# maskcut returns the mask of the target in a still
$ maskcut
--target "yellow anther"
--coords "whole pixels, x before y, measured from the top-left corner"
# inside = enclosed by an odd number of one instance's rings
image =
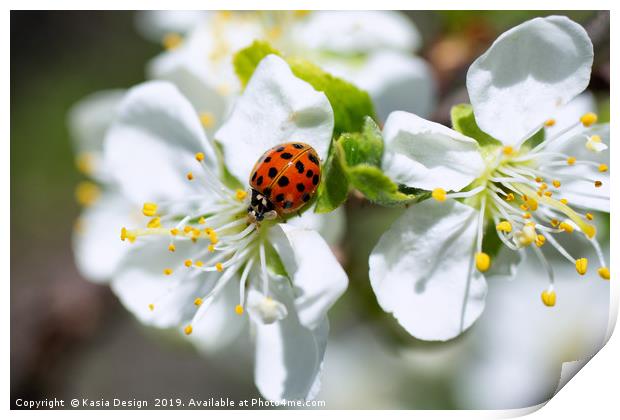
[[[150,217],[154,216],[156,213],[158,208],[157,204],[149,202],[145,203],[144,203],[143,207],[142,212],[145,216]]]
[[[218,272],[222,272],[223,271],[223,267],[222,263],[218,263],[220,262],[216,263],[215,267]]]
[[[590,213],[586,213],[585,215],[586,219],[592,221],[594,218],[592,214]]]
[[[75,198],[78,204],[84,206],[88,206],[93,204],[100,197],[101,193],[99,186],[92,182],[88,181],[80,181],[76,187],[75,192]]]
[[[201,234],[201,231],[197,228],[193,228],[191,233],[192,237],[197,238],[199,238]]]
[[[212,244],[217,244],[219,240],[218,239],[217,233],[214,231],[212,230],[208,233],[209,237],[209,238]]]
[[[163,271],[164,274],[167,275],[171,275],[173,272],[173,270],[169,268],[165,268]]]
[[[518,207],[520,207],[520,209],[525,210],[523,211],[528,210],[528,208],[529,208],[527,204],[522,204]]]
[[[192,172],[188,172],[186,175],[186,178],[190,181],[194,179],[194,176]]]
[[[193,264],[198,267],[201,267],[205,264],[200,260],[198,260]]]
[[[556,120],[552,118],[545,121],[544,124],[547,127],[551,127],[555,125],[556,121]]]
[[[607,172],[608,170],[608,166],[605,164],[600,164],[598,167],[599,172]]]
[[[568,165],[574,165],[576,161],[576,157],[572,156],[571,156],[567,158],[566,161]]]
[[[447,198],[445,190],[441,188],[437,188],[432,191],[432,198],[439,202],[444,202],[446,199]]]
[[[509,146],[504,146],[502,149],[502,153],[506,155],[512,155],[514,153],[514,149],[513,147],[508,145]]]
[[[91,175],[93,172],[95,159],[92,153],[85,152],[80,154],[76,157],[75,162],[76,168],[81,172],[86,175]]]
[[[550,197],[554,194],[550,191],[546,191],[542,194],[547,197]]]
[[[489,255],[483,252],[478,252],[475,257],[476,267],[480,272],[486,272],[490,267],[491,263],[491,259]]]
[[[545,243],[546,242],[546,238],[541,234],[538,234],[535,241],[535,245],[538,247],[542,247]]]
[[[557,227],[560,223],[559,220],[558,220],[554,218],[553,220],[552,218],[550,222],[553,227]]]
[[[202,162],[205,158],[205,157],[204,153],[200,152],[199,152],[195,154],[195,159],[200,162]]]
[[[535,182],[539,183],[543,182],[543,178],[539,176],[538,175],[535,179]]]
[[[562,222],[559,224],[559,228],[564,231],[568,233],[572,233],[574,230],[574,229],[573,225],[567,222]]]
[[[210,235],[213,231],[214,230],[208,227],[204,229],[205,233],[208,235]]]
[[[505,198],[505,200],[511,202],[509,201],[514,201],[515,197],[513,193],[508,193]]]
[[[562,183],[558,180],[553,180],[552,183],[555,188],[560,188],[561,184]]]
[[[522,217],[525,219],[529,219],[531,218],[531,214],[528,212],[524,212],[526,213],[523,213]]]
[[[184,329],[184,333],[187,335],[188,335],[192,334],[193,330],[192,326],[191,325],[187,325]]]
[[[534,211],[536,211],[538,208],[538,203],[535,199],[528,197],[526,203],[529,208],[529,210]]]
[[[208,247],[208,252],[212,252],[211,253],[215,251],[215,246],[213,244],[209,244]]]
[[[203,224],[205,223],[205,219],[202,215],[198,220],[198,224]]]
[[[190,267],[192,266],[192,261],[191,259],[187,259],[184,261],[184,265],[189,268]]]
[[[610,271],[608,267],[600,267],[597,271],[600,277],[605,280],[610,280]]]
[[[501,221],[503,222],[498,223],[496,227],[497,230],[499,231],[506,232],[508,233],[512,231],[512,226],[510,222],[506,221]]]
[[[566,205],[568,204],[568,200],[565,198],[563,198],[559,200],[562,204]]]
[[[235,313],[238,315],[242,315],[244,311],[242,305],[238,304],[235,308]]]
[[[151,303],[151,304],[148,305],[148,307],[150,311],[154,311],[155,307],[155,305]]]
[[[597,188],[601,187],[604,184],[600,181],[598,180],[594,182],[594,186]]]
[[[539,190],[538,192],[537,190],[537,194],[540,198],[541,197],[543,196],[543,192]]]
[[[187,226],[187,224],[183,229],[184,233],[189,233],[194,229],[190,226]]]
[[[147,227],[152,229],[161,227],[161,221],[160,217],[154,217],[147,223]]]
[[[180,46],[183,40],[180,34],[176,33],[169,33],[165,35],[164,36],[162,40],[162,46],[167,50],[172,50]]]
[[[580,275],[582,275],[586,274],[588,266],[588,262],[587,258],[581,258],[576,260],[575,264],[576,270]]]
[[[586,127],[588,127],[597,122],[598,118],[596,114],[590,112],[583,115],[580,119],[581,123]]]
[[[555,306],[556,302],[556,295],[555,291],[551,290],[552,291],[546,290],[542,292],[541,296],[542,302],[543,302],[545,306],[551,307]]]
[[[136,237],[135,233],[132,232],[127,230],[125,227],[122,227],[120,237],[122,241],[128,240],[131,243],[135,242],[136,238]]]
[[[196,306],[200,306],[203,302],[204,301],[200,298],[196,298],[194,301],[194,305]]]
[[[543,181],[539,187],[540,190],[544,190],[543,191],[548,189],[548,185],[545,183]]]
[[[176,228],[172,228],[171,230],[170,228],[170,233],[172,236],[176,236],[179,232],[180,231]]]
[[[247,196],[247,192],[243,190],[239,189],[237,189],[236,192],[235,197],[236,195],[236,199],[241,201],[242,200]]]
[[[206,128],[212,128],[215,124],[215,117],[212,113],[208,112],[202,112],[200,115],[200,121],[202,125]]]
[[[175,252],[176,250],[176,248],[174,244],[169,244],[168,249],[171,252]]]
[[[521,246],[528,246],[536,240],[537,236],[535,228],[533,224],[529,223],[524,226],[522,230],[516,233],[516,238]]]

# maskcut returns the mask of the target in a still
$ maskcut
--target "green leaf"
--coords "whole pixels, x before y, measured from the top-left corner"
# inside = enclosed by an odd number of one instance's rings
[[[365,164],[361,164],[348,168],[347,174],[350,184],[371,201],[386,206],[394,206],[408,204],[417,201],[417,196],[407,194],[400,192],[397,185],[377,167]]]
[[[334,114],[334,138],[345,132],[351,133],[361,131],[365,116],[375,116],[374,107],[367,92],[342,79],[333,76],[305,59],[284,57],[296,76],[312,85],[315,89],[324,93],[327,97],[332,107]],[[256,41],[251,45],[237,52],[233,58],[233,63],[236,73],[244,87],[247,83],[259,62],[266,56],[270,54],[276,54],[282,57],[282,54],[263,41]]]
[[[361,133],[346,133],[342,135],[339,141],[342,146],[346,162],[348,166],[353,166],[364,163],[380,167],[381,165],[383,153],[383,139],[379,128],[372,118],[365,116],[364,123]]]
[[[531,150],[543,141],[544,141],[545,137],[545,132],[544,128],[539,129],[534,135],[525,141],[522,146]]]
[[[451,118],[453,129],[477,141],[480,146],[495,145],[501,145],[501,142],[481,130],[478,126],[476,122],[472,106],[469,104],[460,104],[452,107],[451,112]]]
[[[321,176],[322,180],[317,192],[315,212],[320,213],[327,213],[332,211],[344,203],[347,197],[349,189],[349,183],[346,175],[346,171],[341,158],[342,153],[341,148],[337,141],[333,141],[328,156],[321,170]]]

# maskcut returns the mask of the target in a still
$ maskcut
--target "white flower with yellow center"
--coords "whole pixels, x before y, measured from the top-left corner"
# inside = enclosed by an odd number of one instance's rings
[[[598,257],[596,268],[601,278],[609,279],[609,270],[598,244],[590,210],[609,212],[608,151],[603,146],[609,139],[608,125],[596,125],[596,114],[585,113],[560,130],[554,129],[554,118],[564,106],[588,86],[594,49],[584,29],[565,17],[551,16],[528,21],[502,34],[487,51],[472,64],[467,75],[467,85],[477,126],[472,138],[443,126],[404,112],[392,112],[384,127],[385,149],[383,168],[396,182],[407,186],[432,191],[432,198],[407,210],[382,237],[370,256],[370,276],[373,289],[382,308],[393,315],[410,334],[425,340],[447,340],[460,334],[474,322],[483,310],[487,289],[484,273],[489,269],[511,273],[515,261],[504,250],[512,251],[517,258],[528,248],[538,257],[548,278],[548,286],[541,293],[544,305],[553,306],[556,300],[553,272],[540,247],[553,247],[573,265],[579,274],[584,274],[591,264],[587,259],[572,255],[561,246],[555,236],[572,234],[581,237],[594,246]],[[498,239],[504,246],[495,262],[484,245]],[[538,144],[526,141],[543,128],[546,132],[545,139]],[[495,231],[484,236],[490,226]]]
[[[412,54],[421,45],[420,36],[415,26],[401,13],[389,11],[320,11],[314,12],[292,11],[257,11],[253,12],[212,12],[203,16],[188,34],[185,38],[177,34],[166,34],[163,45],[169,50],[152,60],[148,68],[149,77],[173,81],[190,100],[207,123],[214,127],[222,120],[240,89],[240,85],[234,72],[232,58],[237,51],[250,45],[256,40],[267,41],[287,56],[300,57],[313,62],[332,74],[342,78],[369,92],[380,118],[384,119],[393,110],[402,109],[422,115],[429,115],[434,109],[435,84],[428,63]],[[141,27],[145,28],[150,20],[154,33],[163,19],[158,13],[140,17]],[[171,19],[172,23],[163,26],[170,29],[178,28],[177,19]]]
[[[255,379],[260,392],[268,399],[311,399],[316,392],[328,333],[327,311],[346,289],[347,277],[322,237],[315,231],[273,221],[252,224],[248,218],[249,197],[245,189],[229,188],[231,175],[246,184],[254,163],[266,150],[278,144],[298,140],[311,145],[323,159],[331,141],[334,120],[333,111],[325,95],[294,76],[286,63],[272,54],[261,62],[227,120],[215,135],[223,149],[221,154],[205,134],[195,110],[173,85],[167,82],[148,82],[131,89],[120,107],[117,119],[109,130],[105,142],[105,160],[125,196],[142,205],[145,227],[126,226],[121,229],[121,238],[130,249],[113,278],[111,286],[126,307],[144,323],[159,327],[180,327],[200,348],[213,349],[229,343],[245,328],[247,316],[254,331],[256,344]]]

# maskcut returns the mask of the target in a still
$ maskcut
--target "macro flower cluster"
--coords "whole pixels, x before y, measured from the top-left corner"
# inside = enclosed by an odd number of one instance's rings
[[[147,37],[162,38],[165,50],[147,65],[150,80],[125,90],[98,92],[77,103],[69,115],[79,169],[91,179],[78,185],[76,197],[85,210],[75,226],[74,245],[77,266],[88,280],[108,284],[128,311],[145,325],[173,330],[206,353],[224,349],[248,333],[254,344],[254,375],[257,388],[266,399],[314,399],[318,393],[329,332],[328,313],[350,284],[336,245],[345,240],[343,203],[351,189],[380,205],[403,208],[401,215],[383,234],[368,257],[370,283],[354,286],[372,289],[380,307],[392,315],[411,336],[424,340],[449,340],[465,332],[484,311],[489,275],[515,276],[518,267],[529,254],[548,280],[539,293],[542,304],[552,308],[563,293],[547,251],[557,252],[580,276],[594,269],[603,280],[610,280],[610,268],[597,237],[596,212],[609,212],[609,125],[598,123],[592,98],[587,92],[594,54],[592,43],[582,26],[560,15],[530,20],[505,32],[468,69],[466,84],[471,103],[452,107],[452,129],[427,119],[435,108],[435,86],[429,66],[413,54],[422,42],[415,26],[397,12],[288,12],[149,12],[139,15],[138,26]],[[297,142],[313,148],[322,167],[319,188],[298,212],[258,220],[250,215],[256,200],[270,201],[269,194],[250,187],[258,159],[275,146]],[[597,261],[570,253],[562,243],[571,235],[594,249]]]

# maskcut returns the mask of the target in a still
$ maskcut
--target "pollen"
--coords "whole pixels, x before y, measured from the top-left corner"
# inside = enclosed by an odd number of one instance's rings
[[[585,275],[587,271],[588,266],[588,262],[587,258],[580,258],[575,261],[575,263],[576,271],[581,275]]]
[[[514,148],[511,146],[504,146],[502,149],[502,153],[506,155],[510,155],[514,154]]]
[[[236,199],[240,201],[244,199],[247,195],[247,192],[243,190],[239,189],[237,189],[235,195]]]
[[[537,183],[541,183],[543,182],[543,178],[539,176],[538,175],[535,179],[536,184]]]
[[[198,220],[198,224],[205,224],[206,221],[204,217],[202,215]]]
[[[538,203],[535,199],[531,198],[528,197],[526,204],[531,211],[536,211],[538,208]]]
[[[77,169],[81,172],[86,175],[90,175],[93,173],[94,165],[94,156],[90,153],[84,152],[86,153],[81,153],[76,157],[75,164]]]
[[[522,217],[525,219],[530,219],[532,217],[530,213],[528,212],[524,212],[526,213],[523,213]]]
[[[223,267],[222,263],[218,263],[220,262],[216,263],[215,267],[218,272],[222,272],[223,271]]]
[[[505,198],[506,201],[511,202],[509,201],[514,201],[515,197],[513,193],[508,193]]]
[[[554,180],[553,179],[552,184],[555,188],[560,188],[561,184],[562,183],[558,180]]]
[[[437,188],[432,191],[432,198],[439,202],[444,202],[446,199],[447,198],[445,190],[441,188]]]
[[[208,112],[202,112],[200,115],[200,121],[204,128],[212,128],[215,124],[216,120],[214,115],[212,113]]]
[[[516,238],[521,246],[528,246],[537,239],[536,228],[529,223],[524,226],[522,230],[516,233]]]
[[[550,119],[549,119],[544,122],[544,126],[547,127],[552,127],[556,124],[556,120],[552,118]]]
[[[600,164],[598,167],[599,172],[607,172],[608,170],[608,166],[605,164]]]
[[[546,191],[542,194],[547,197],[550,197],[554,194],[550,191]]]
[[[192,266],[192,261],[191,259],[187,259],[184,261],[184,265],[189,268],[190,267]]]
[[[151,311],[154,311],[155,307],[155,305],[151,303],[151,304],[148,305],[148,309]]]
[[[76,186],[75,193],[75,198],[78,204],[84,206],[88,206],[93,204],[100,197],[101,191],[99,187],[95,183],[88,181],[82,181]]]
[[[555,291],[544,290],[541,294],[541,298],[544,305],[548,307],[552,307],[555,306],[556,302],[556,295]]]
[[[559,200],[562,204],[566,205],[568,204],[568,200],[565,198],[563,198]]]
[[[136,238],[136,236],[133,232],[129,231],[124,227],[122,227],[120,237],[122,241],[128,240],[131,243],[135,242]]]
[[[183,230],[186,234],[191,232],[192,231],[192,227],[190,226],[188,226],[186,225]]]
[[[179,47],[181,44],[183,40],[180,34],[176,33],[169,33],[165,35],[164,36],[162,40],[162,46],[167,50],[172,50]]]
[[[186,174],[186,178],[190,181],[192,181],[194,178],[194,176],[192,172],[189,172]]]
[[[154,217],[147,223],[147,227],[152,229],[161,227],[161,221],[160,217]]]
[[[546,240],[546,239],[542,234],[538,234],[536,237],[535,244],[537,247],[541,247],[545,244]]]
[[[604,184],[600,181],[598,180],[594,182],[594,186],[597,188],[601,187]]]
[[[187,335],[188,335],[192,334],[193,330],[192,326],[191,325],[187,325],[184,329],[184,333]]]
[[[143,207],[142,212],[145,216],[150,217],[154,216],[156,213],[158,208],[157,204],[150,202],[146,202],[148,203],[144,203]]]
[[[169,268],[165,268],[163,271],[164,274],[168,276],[172,274],[173,272],[173,270]]]
[[[555,219],[551,219],[550,223],[553,227],[557,227],[560,223],[559,220],[558,220],[554,218]]]
[[[175,245],[171,243],[170,245],[169,243],[168,250],[171,252],[175,252],[176,250],[176,249]]]
[[[512,226],[510,222],[506,221],[501,221],[503,222],[498,223],[496,227],[497,230],[499,231],[506,232],[508,233],[512,231]]]
[[[209,253],[210,251],[211,253],[215,251],[215,246],[213,244],[209,244],[207,248]]]
[[[235,308],[235,313],[238,315],[242,315],[244,311],[242,305],[238,304]]]
[[[476,254],[475,258],[476,268],[481,272],[486,272],[489,268],[491,264],[491,259],[489,255],[483,252],[480,252]]]
[[[203,303],[203,300],[199,297],[194,300],[194,305],[198,307],[199,306]]]
[[[212,244],[217,244],[219,240],[218,239],[217,233],[214,231],[212,230],[208,233],[209,237],[209,238]]]
[[[572,156],[569,156],[566,160],[567,164],[572,166],[573,165],[576,163],[576,157]]]
[[[193,264],[197,267],[201,267],[205,264],[200,260],[198,260]]]
[[[585,215],[586,219],[592,221],[594,218],[594,216],[590,213],[586,213]]]
[[[202,162],[205,158],[205,157],[204,153],[200,152],[199,152],[195,154],[195,158],[198,162]]]
[[[597,122],[598,118],[596,114],[590,112],[583,115],[580,119],[581,123],[586,127],[589,127]]]
[[[180,231],[176,228],[172,228],[171,230],[170,228],[170,233],[172,236],[176,236],[179,232]]]
[[[567,222],[563,222],[559,223],[559,228],[564,231],[568,233],[572,233],[574,230],[574,229],[573,225]]]
[[[600,277],[605,280],[610,280],[610,271],[608,267],[600,267],[597,271]]]

